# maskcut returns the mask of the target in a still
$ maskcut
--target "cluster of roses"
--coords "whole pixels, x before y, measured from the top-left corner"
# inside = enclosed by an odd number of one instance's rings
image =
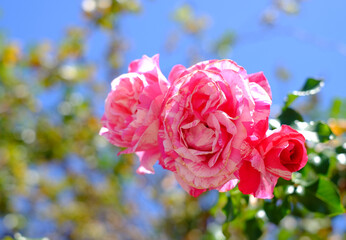
[[[139,156],[140,164],[137,173],[154,173],[153,166],[157,160],[162,167],[173,172],[181,187],[195,197],[208,190],[215,189],[221,192],[228,191],[238,185],[239,190],[245,194],[251,194],[258,198],[272,198],[274,188],[279,177],[289,180],[293,172],[300,170],[307,163],[307,153],[304,145],[305,139],[301,134],[288,126],[282,125],[281,129],[268,130],[268,119],[272,102],[270,86],[262,72],[248,75],[245,69],[230,60],[213,60],[201,62],[187,69],[181,65],[174,66],[167,80],[159,68],[159,55],[150,58],[146,56],[129,64],[129,72],[114,79],[111,84],[111,90],[105,102],[105,112],[102,118],[102,127],[100,134],[106,137],[111,144],[126,148],[122,153],[135,153]]]

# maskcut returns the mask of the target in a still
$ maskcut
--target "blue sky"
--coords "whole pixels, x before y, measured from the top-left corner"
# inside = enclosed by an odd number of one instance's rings
[[[178,64],[186,65],[186,51],[192,44],[199,44],[207,53],[216,39],[220,37],[225,30],[234,31],[239,35],[239,40],[227,57],[233,59],[250,73],[263,71],[269,80],[272,88],[274,105],[281,105],[284,97],[288,92],[299,89],[307,77],[322,77],[327,81],[321,94],[323,98],[321,106],[325,108],[329,106],[333,97],[345,97],[346,81],[346,30],[344,26],[346,19],[346,3],[342,0],[335,0],[328,3],[324,0],[302,1],[299,15],[287,15],[279,12],[276,28],[270,29],[260,24],[260,20],[263,12],[271,7],[272,1],[268,0],[258,1],[253,0],[241,1],[217,0],[219,1],[199,0],[182,1],[142,0],[143,10],[139,15],[127,14],[120,19],[120,30],[122,34],[128,41],[130,47],[124,58],[125,66],[132,60],[140,57],[144,54],[151,56],[160,52],[160,64],[163,71],[167,76],[173,65]],[[0,4],[0,28],[3,34],[9,39],[20,43],[24,48],[36,42],[46,40],[57,42],[63,38],[66,27],[71,26],[84,26],[88,24],[81,13],[81,1],[62,0],[58,1],[48,0],[43,1],[37,0],[26,1],[22,0],[3,0]],[[207,28],[203,33],[203,40],[199,41],[190,36],[182,37],[173,53],[165,52],[164,45],[167,37],[180,27],[172,19],[172,11],[187,2],[194,7],[197,15],[208,15],[210,20]],[[88,57],[100,65],[104,56],[107,43],[106,33],[100,29],[90,35],[88,41]],[[287,82],[278,81],[274,74],[277,66],[284,66],[291,72],[292,78]],[[207,59],[214,56],[203,56]]]

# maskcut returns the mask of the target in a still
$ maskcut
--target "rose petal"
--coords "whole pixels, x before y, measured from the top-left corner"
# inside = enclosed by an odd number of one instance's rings
[[[263,173],[258,171],[252,166],[250,162],[245,161],[239,171],[239,175],[240,181],[238,184],[239,190],[244,194],[250,194],[257,198],[268,199],[273,198],[273,191],[277,181],[278,177],[276,177],[267,172]]]
[[[159,149],[152,149],[148,151],[138,152],[136,152],[137,156],[138,156],[140,161],[140,165],[136,172],[139,174],[154,174],[154,171],[153,166],[160,156],[161,155]]]
[[[265,163],[267,170],[268,171],[275,175],[275,176],[285,178],[283,179],[290,180],[291,178],[292,172],[288,170],[285,166],[281,164],[280,159],[280,154],[282,150],[283,149],[278,148],[276,149],[271,151],[266,155],[265,159]]]
[[[238,185],[239,190],[244,194],[250,194],[255,195],[259,187],[261,178],[261,173],[251,166],[251,162],[245,161],[239,171],[239,175],[240,181]]]
[[[233,179],[229,181],[222,186],[216,189],[220,192],[225,192],[229,191],[235,187],[239,181],[238,179]]]
[[[182,65],[175,65],[172,69],[169,75],[168,79],[171,84],[173,84],[175,80],[179,79],[185,71],[187,69]]]
[[[266,78],[263,73],[264,72],[260,72],[256,73],[250,74],[248,76],[249,81],[252,82],[256,83],[262,87],[267,93],[270,97],[271,100],[272,96],[272,95],[270,86]]]

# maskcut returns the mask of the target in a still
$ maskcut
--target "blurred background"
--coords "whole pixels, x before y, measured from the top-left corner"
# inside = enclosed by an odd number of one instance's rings
[[[338,141],[331,146],[314,145],[311,169],[319,176],[323,174],[331,180],[338,192],[339,204],[346,206],[345,145],[346,115],[346,1],[298,0],[230,1],[186,0],[171,1],[155,0],[44,0],[1,0],[0,5],[0,238],[10,239],[18,232],[30,238],[69,239],[256,239],[343,239],[346,232],[346,215],[338,210],[324,209],[317,201],[316,208],[295,195],[299,185],[282,184],[282,189],[289,197],[276,198],[270,202],[243,196],[236,191],[224,195],[212,190],[196,199],[186,194],[177,184],[173,175],[155,165],[156,175],[136,176],[137,160],[133,155],[116,156],[120,150],[98,135],[104,104],[112,79],[126,71],[129,63],[145,54],[151,56],[160,53],[160,66],[166,77],[175,64],[191,65],[203,60],[229,58],[235,61],[250,73],[263,71],[272,87],[273,96],[272,117],[277,117],[288,93],[301,88],[308,77],[325,79],[325,86],[320,93],[297,100],[293,105],[307,121],[319,119],[328,122]]]

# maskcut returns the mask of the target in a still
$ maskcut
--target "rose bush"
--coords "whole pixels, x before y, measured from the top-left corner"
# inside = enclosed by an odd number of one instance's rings
[[[145,56],[129,64],[129,72],[113,80],[112,89],[106,100],[101,132],[112,144],[126,148],[122,153],[136,153],[141,161],[137,173],[154,173],[153,165],[158,160],[162,167],[174,172],[176,179],[187,192],[195,197],[208,190],[215,189],[221,192],[228,191],[238,185],[241,192],[253,195],[258,198],[272,198],[274,188],[279,177],[289,180],[292,173],[301,169],[307,163],[307,156],[304,144],[305,140],[302,135],[288,126],[283,125],[280,129],[268,131],[268,120],[272,101],[270,87],[263,73],[247,74],[246,70],[231,60],[213,60],[201,62],[187,69],[181,65],[176,65],[170,73],[168,82],[159,69],[158,55],[151,58]]]
[[[180,65],[174,67],[170,74],[169,79],[172,85],[166,95],[162,116],[162,126],[160,135],[162,155],[160,163],[163,167],[174,172],[177,180],[185,190],[195,197],[209,189],[216,189],[223,192],[232,189],[239,180],[235,174],[241,165],[244,152],[248,152],[256,143],[264,137],[268,127],[268,120],[271,102],[271,94],[269,84],[262,73],[248,75],[244,69],[231,60],[213,60],[197,64],[187,69]]]
[[[129,72],[120,76],[113,80],[111,84],[112,88],[105,102],[105,112],[101,120],[102,126],[100,134],[106,137],[110,143],[118,146],[127,148],[122,153],[132,153],[136,152],[140,157],[141,164],[138,170],[139,173],[154,173],[152,166],[159,156],[159,152],[157,139],[160,122],[159,118],[161,111],[162,100],[169,86],[159,67],[159,55],[150,58],[144,55],[141,59],[133,61],[129,66]]]

